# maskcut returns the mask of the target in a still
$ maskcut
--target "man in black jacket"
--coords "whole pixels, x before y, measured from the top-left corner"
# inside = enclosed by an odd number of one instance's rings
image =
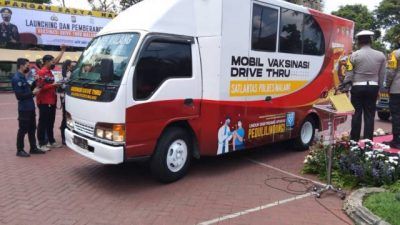
[[[35,133],[36,127],[35,110],[35,106],[33,98],[35,94],[41,90],[39,88],[35,88],[32,92],[30,85],[27,81],[26,76],[29,71],[29,60],[20,57],[17,61],[17,66],[18,70],[16,74],[12,77],[12,86],[18,101],[18,111],[19,129],[17,135],[17,156],[22,157],[29,157],[30,155],[24,151],[24,138],[26,133],[28,133],[29,140],[30,146],[30,154],[44,154],[44,152],[38,149],[36,145],[36,140]]]

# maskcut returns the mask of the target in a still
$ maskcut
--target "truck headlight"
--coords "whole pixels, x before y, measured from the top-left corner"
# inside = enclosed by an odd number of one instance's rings
[[[110,130],[106,130],[105,133],[105,139],[109,140],[113,140],[113,132]]]
[[[124,142],[125,140],[125,126],[120,124],[118,125],[114,125],[113,128],[113,132],[112,137],[113,135],[113,141],[120,142]]]
[[[72,130],[74,129],[74,120],[73,122],[72,117],[70,113],[68,112],[66,112],[66,124],[69,129]]]
[[[119,142],[124,142],[125,140],[125,125],[123,124],[119,124],[101,123],[97,123],[95,129],[95,136],[99,138],[105,139],[110,141]]]
[[[104,130],[99,128],[98,129],[97,127],[95,136],[102,138],[104,138]]]

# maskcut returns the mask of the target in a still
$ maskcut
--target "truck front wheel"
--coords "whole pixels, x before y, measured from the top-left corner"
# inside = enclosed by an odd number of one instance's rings
[[[389,120],[390,116],[390,112],[378,112],[378,115],[379,119],[386,121]]]
[[[181,128],[174,127],[172,128],[168,128],[163,134],[159,140],[150,164],[151,170],[154,176],[160,181],[165,183],[169,183],[177,180],[183,177],[186,173],[190,164],[191,157],[191,153],[192,145],[189,137],[186,131]]]
[[[296,140],[296,148],[301,151],[303,150],[307,150],[311,145],[313,141],[315,133],[315,128],[316,130],[315,124],[315,120],[310,117],[306,117],[306,118],[303,122],[300,128],[300,132],[299,136]]]

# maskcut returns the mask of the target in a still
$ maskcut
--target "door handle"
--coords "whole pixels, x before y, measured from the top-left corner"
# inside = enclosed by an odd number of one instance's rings
[[[191,98],[186,99],[184,101],[184,105],[191,106],[193,105],[193,99]]]
[[[270,96],[266,96],[265,101],[271,101],[272,99],[272,97]]]

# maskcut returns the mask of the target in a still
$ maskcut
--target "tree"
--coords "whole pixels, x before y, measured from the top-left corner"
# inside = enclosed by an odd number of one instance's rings
[[[321,0],[285,0],[292,3],[301,5],[314,9],[321,11],[322,11],[323,7],[323,1]]]
[[[356,5],[349,5],[341,6],[338,11],[336,11],[332,12],[332,14],[337,16],[351,20],[355,22],[355,33],[357,33],[361,31],[362,30],[369,30],[374,31],[376,35],[375,38],[379,38],[380,36],[379,25],[376,18],[374,16],[373,12],[369,11],[367,7],[363,5],[359,4],[354,4]]]
[[[359,4],[349,5],[341,6],[338,11],[331,12],[332,14],[337,16],[351,20],[355,22],[355,34],[363,30],[370,30],[375,33],[373,47],[374,48],[381,51],[386,51],[386,48],[384,44],[380,39],[381,35],[380,26],[377,19],[374,14],[374,13],[368,10],[367,6]]]
[[[51,0],[17,0],[15,1],[27,2],[41,4],[50,4],[51,2]]]
[[[121,0],[120,2],[121,10],[124,10],[135,4],[140,2],[144,0]]]
[[[379,23],[382,27],[386,29],[386,34],[384,38],[384,40],[390,43],[392,48],[393,48],[397,45],[400,40],[400,1],[398,0],[382,0],[380,4],[375,12],[378,19]]]
[[[87,0],[90,5],[91,5],[92,9],[92,10],[108,12],[112,12],[114,13],[119,11],[119,8],[117,2],[116,4],[116,0]]]

